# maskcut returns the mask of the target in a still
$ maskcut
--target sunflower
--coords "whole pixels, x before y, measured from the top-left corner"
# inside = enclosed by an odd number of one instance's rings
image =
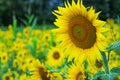
[[[67,76],[66,80],[85,80],[85,75],[84,68],[78,64],[74,65],[76,64],[72,64],[71,66],[67,68],[67,71],[66,78]]]
[[[53,14],[57,17],[56,22],[55,20],[54,24],[59,27],[58,28],[54,30],[58,35],[58,40],[62,41],[61,46],[65,48],[66,48],[66,56],[69,56],[69,58],[67,59],[71,60],[73,58],[77,59],[77,56],[82,57],[84,57],[96,61],[93,59],[100,58],[99,49],[104,50],[104,49],[106,45],[101,45],[105,43],[102,41],[106,38],[101,34],[102,31],[106,31],[105,30],[102,26],[106,23],[105,22],[98,19],[97,19],[100,12],[96,13],[95,14],[95,9],[94,11],[93,7],[85,8],[85,7],[82,2],[82,0],[78,0],[77,3],[73,0],[72,1],[71,5],[68,1],[65,3],[65,7],[58,7],[58,10],[54,10]]]
[[[47,58],[46,64],[47,64],[53,67],[57,67],[62,65],[64,56],[63,55],[63,51],[59,48],[55,47],[51,49],[50,50],[47,56]]]
[[[3,80],[15,80],[13,78],[11,68],[10,70],[9,67],[7,72],[3,74],[2,79]]]
[[[50,31],[47,30],[43,32],[43,38],[42,36],[43,41],[50,41],[51,37],[51,35]]]
[[[13,77],[10,75],[6,73],[6,74],[3,75],[3,80],[13,80]]]
[[[13,62],[13,66],[14,68],[18,67],[19,63],[19,60],[18,59],[14,59]]]
[[[8,56],[9,57],[7,52],[3,52],[1,55],[1,62],[5,64],[6,64],[8,60]]]
[[[30,33],[30,28],[31,30],[30,26],[27,26],[23,31],[23,35],[26,37],[28,37]]]
[[[93,78],[94,76],[94,74],[95,76],[97,72],[100,71],[104,71],[104,67],[102,61],[103,60],[98,60],[96,59],[95,63],[92,63],[92,64],[88,62],[87,70],[89,74],[89,77]]]
[[[31,80],[51,80],[50,77],[49,71],[45,68],[44,64],[41,64],[39,60],[37,60],[32,64],[30,65],[28,69],[31,71],[32,77],[31,75]]]
[[[17,38],[20,39],[22,38],[22,33],[18,32],[17,34]]]

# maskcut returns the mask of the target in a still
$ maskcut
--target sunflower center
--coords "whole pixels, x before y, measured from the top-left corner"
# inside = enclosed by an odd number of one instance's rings
[[[5,80],[10,80],[10,78],[11,77],[7,76],[6,75]]]
[[[60,55],[58,51],[55,51],[53,55],[54,60],[55,59],[59,59]]]
[[[76,80],[83,80],[83,76],[82,78],[83,74],[82,72],[79,72],[76,77]]]
[[[34,61],[30,60],[29,63],[32,63]]]
[[[50,80],[50,77],[47,77],[48,73],[44,68],[40,67],[39,68],[39,75],[41,76],[42,80]]]
[[[18,62],[15,62],[15,65],[18,65]]]
[[[102,68],[103,66],[101,59],[100,61],[96,60],[95,66],[98,68]]]
[[[73,28],[74,36],[77,38],[81,38],[84,34],[83,35],[84,31],[83,28],[78,25],[77,25]]]
[[[6,56],[3,56],[3,60],[7,59],[6,58]]]
[[[68,32],[72,42],[78,47],[83,49],[87,49],[92,47],[96,41],[96,28],[92,25],[93,24],[84,17],[82,16],[75,16],[77,17],[73,17],[70,21],[68,25],[69,27],[68,31],[70,32]]]

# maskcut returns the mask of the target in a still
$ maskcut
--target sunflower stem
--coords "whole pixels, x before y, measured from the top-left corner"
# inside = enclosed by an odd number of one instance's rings
[[[105,73],[108,74],[109,74],[109,70],[108,63],[109,61],[107,57],[106,56],[105,52],[101,52],[103,65],[105,70]],[[108,55],[110,55],[109,53]]]

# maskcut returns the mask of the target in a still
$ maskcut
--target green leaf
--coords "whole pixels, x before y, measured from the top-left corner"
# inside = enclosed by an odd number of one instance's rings
[[[31,73],[35,71],[26,70],[28,71],[25,72],[27,76],[31,76],[33,74]]]
[[[97,73],[93,76],[93,80],[96,80],[102,75],[106,73],[103,71],[97,71]]]
[[[88,61],[86,59],[84,62],[84,68],[87,69],[88,65]]]
[[[120,42],[118,42],[114,44],[107,48],[109,51],[116,49],[118,47],[120,47]]]
[[[101,78],[104,80],[114,80],[114,78],[118,76],[119,74],[120,76],[120,67],[115,67],[111,69],[109,74],[105,74],[101,75]]]
[[[13,26],[14,36],[16,39],[17,29],[17,20],[15,16],[13,16]]]
[[[106,55],[104,51],[103,53],[101,50],[102,59],[104,68],[106,73],[109,74],[109,69],[108,64],[108,60]]]
[[[28,45],[27,43],[26,48],[30,49],[30,52],[32,56],[36,57],[35,51],[34,47],[29,44]]]
[[[120,46],[116,48],[115,51],[119,56],[120,54]]]
[[[120,25],[120,17],[118,15],[117,20],[117,24]]]
[[[120,74],[120,67],[115,67],[110,70],[113,74],[114,73]]]
[[[27,25],[28,27],[28,24],[26,20],[21,18],[20,19],[26,27]]]
[[[54,69],[54,68],[47,64],[45,65],[47,69],[52,70],[50,69]]]
[[[116,73],[111,73],[109,74],[105,74],[101,75],[101,78],[104,80],[114,80],[115,77],[119,75]]]
[[[37,18],[35,18],[32,23],[31,26],[32,24],[32,28],[34,28],[37,23]]]
[[[31,15],[29,19],[28,23],[31,24],[34,18],[34,15]]]

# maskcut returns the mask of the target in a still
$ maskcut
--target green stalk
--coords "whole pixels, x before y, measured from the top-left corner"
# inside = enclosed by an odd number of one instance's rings
[[[17,20],[15,16],[13,16],[13,26],[14,36],[16,39],[17,29]]]
[[[105,70],[105,73],[108,74],[109,74],[109,68],[108,63],[109,61],[106,56],[105,52],[101,52],[103,65]],[[108,56],[110,55],[109,53]]]

